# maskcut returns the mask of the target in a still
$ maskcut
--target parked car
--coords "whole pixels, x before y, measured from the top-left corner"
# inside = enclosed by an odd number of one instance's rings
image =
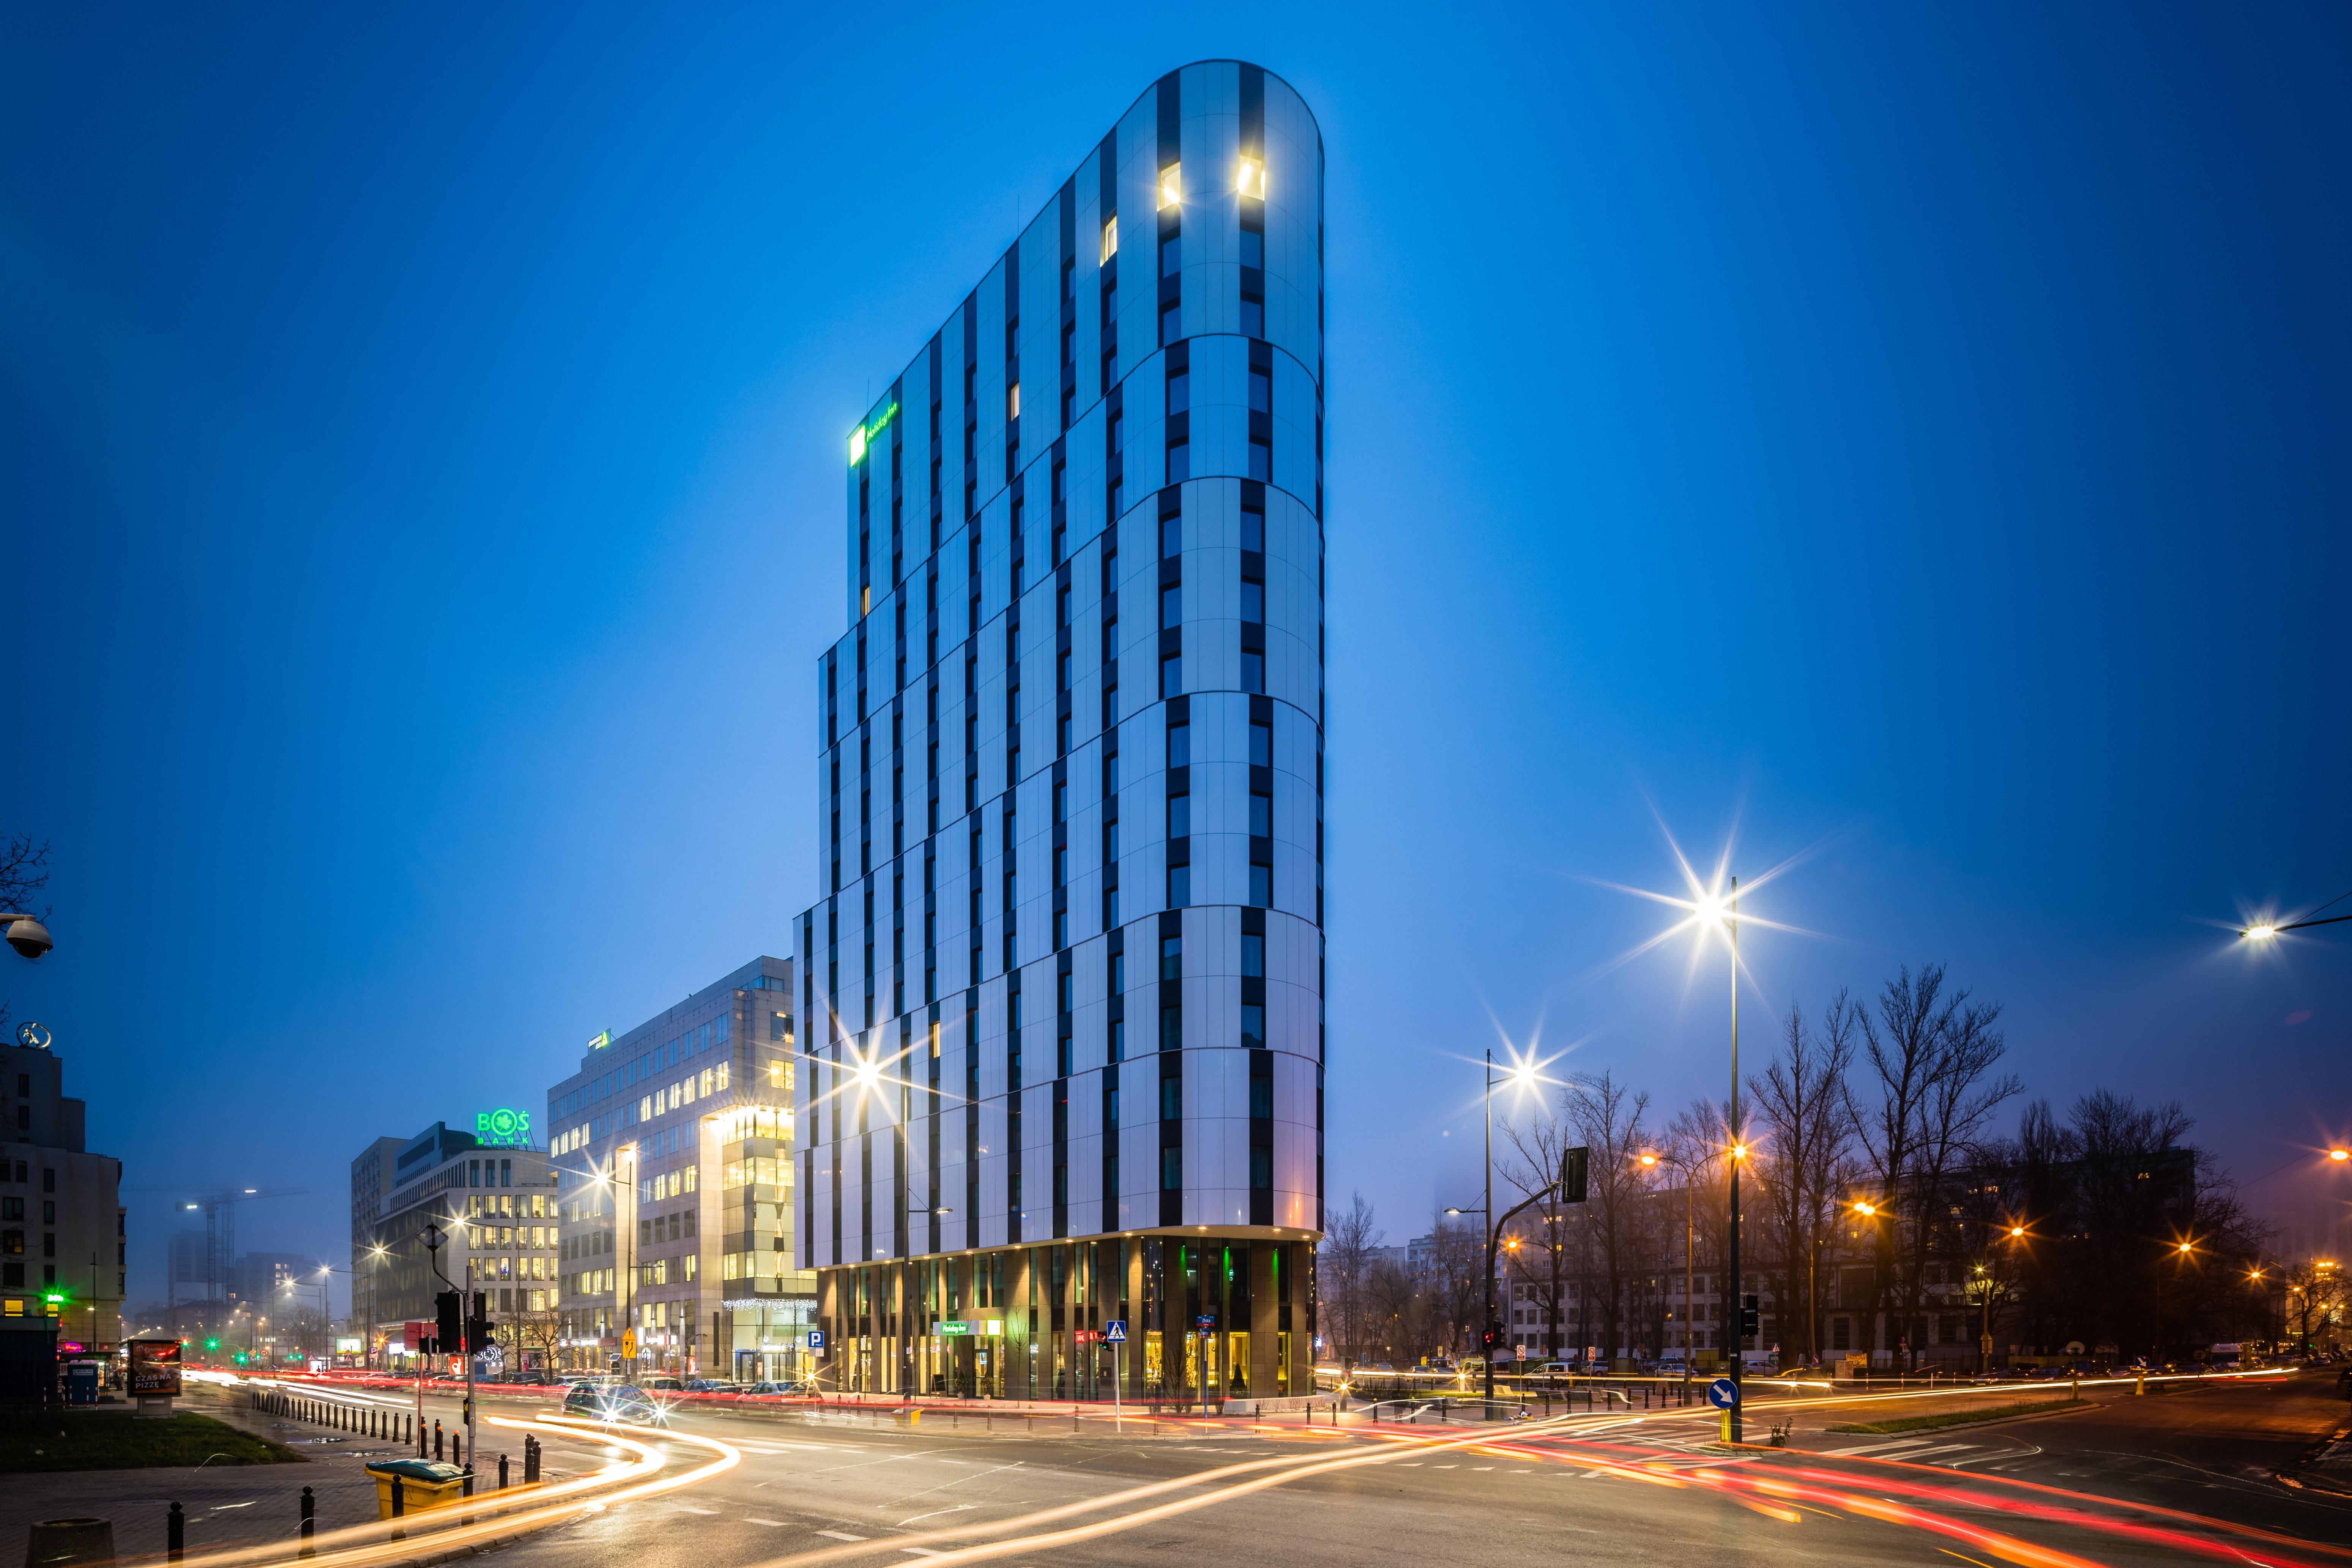
[[[816,1386],[813,1380],[769,1380],[757,1382],[750,1385],[744,1392],[753,1394],[799,1395],[814,1394],[816,1391]]]
[[[625,1384],[575,1385],[565,1396],[563,1413],[599,1422],[635,1425],[666,1425],[666,1415],[662,1407],[643,1390]]]
[[[675,1375],[658,1374],[641,1378],[636,1386],[646,1390],[667,1392],[685,1392],[686,1384]]]

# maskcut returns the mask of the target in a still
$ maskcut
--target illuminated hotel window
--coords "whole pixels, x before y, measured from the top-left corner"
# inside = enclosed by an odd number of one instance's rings
[[[1159,206],[1163,209],[1178,204],[1181,200],[1181,163],[1171,163],[1160,171],[1159,187]]]
[[[1118,246],[1118,221],[1115,215],[1105,221],[1102,228],[1100,259],[1106,262],[1117,254]]]

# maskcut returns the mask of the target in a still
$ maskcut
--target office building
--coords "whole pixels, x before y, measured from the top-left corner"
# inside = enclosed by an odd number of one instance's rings
[[[126,1268],[126,1226],[120,1197],[121,1161],[86,1150],[86,1101],[64,1095],[61,1057],[47,1046],[20,1043],[0,1045],[0,1329],[55,1330],[60,1353],[111,1355],[119,1343]]]
[[[847,434],[847,632],[818,660],[818,902],[801,917],[800,1259],[817,1271],[830,1387],[1110,1399],[1116,1373],[1128,1395],[1276,1397],[1307,1393],[1314,1327],[1313,1245],[1322,1227],[1323,150],[1314,118],[1293,89],[1256,66],[1213,60],[1171,72],[1135,102]],[[1101,1336],[1114,1321],[1128,1327],[1122,1362]]]
[[[566,1368],[700,1375],[750,1381],[793,1376],[803,1367],[814,1281],[794,1265],[791,1252],[794,1074],[791,962],[762,956],[617,1037],[606,1030],[590,1041],[578,1070],[550,1089],[547,1111],[561,1205],[560,1354]]]
[[[556,1193],[547,1152],[531,1145],[528,1118],[504,1110],[477,1113],[472,1132],[437,1122],[402,1144],[394,1158],[394,1185],[378,1202],[379,1215],[355,1237],[352,1263],[355,1299],[372,1302],[372,1319],[358,1321],[373,1364],[400,1364],[416,1352],[404,1330],[410,1323],[433,1323],[438,1293],[450,1289],[480,1291],[501,1351],[522,1365],[544,1365],[553,1360],[557,1250]]]
[[[383,1199],[396,1188],[396,1163],[405,1141],[389,1136],[377,1138],[350,1166],[351,1254],[355,1266],[350,1277],[352,1322],[362,1336],[380,1318],[374,1295],[375,1269],[357,1267],[371,1252],[375,1226],[383,1214]],[[177,1256],[174,1252],[174,1289],[179,1284]]]

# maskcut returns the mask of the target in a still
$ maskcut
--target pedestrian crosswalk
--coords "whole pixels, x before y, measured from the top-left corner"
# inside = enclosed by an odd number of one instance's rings
[[[1973,1443],[1938,1443],[1933,1438],[1906,1438],[1822,1450],[1823,1457],[1855,1457],[1913,1462],[1927,1460],[1947,1465],[1968,1462],[1959,1456],[1988,1457],[2000,1450]]]

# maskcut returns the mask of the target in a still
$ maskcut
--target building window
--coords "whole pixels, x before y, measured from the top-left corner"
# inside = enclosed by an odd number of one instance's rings
[[[1265,1010],[1263,1005],[1245,1004],[1241,1006],[1241,1043],[1244,1047],[1256,1049],[1265,1047]]]
[[[1251,338],[1262,339],[1265,335],[1264,305],[1262,298],[1254,294],[1244,293],[1240,300],[1240,329],[1243,335]]]
[[[1160,175],[1158,205],[1162,210],[1181,203],[1181,163],[1171,163],[1161,170]]]
[[[1114,215],[1103,222],[1101,236],[1100,261],[1108,261],[1117,254],[1118,243],[1118,217]]]
[[[1265,689],[1263,652],[1245,650],[1241,655],[1241,688],[1244,691],[1255,694],[1263,694]]]
[[[1248,457],[1249,478],[1259,482],[1270,482],[1270,443],[1266,438],[1254,437],[1249,441]]]
[[[1159,342],[1163,346],[1171,345],[1180,340],[1181,334],[1181,302],[1171,301],[1162,306],[1160,314],[1160,329]]]
[[[1164,700],[1182,694],[1181,655],[1169,655],[1161,660],[1161,695]]]
[[[1169,867],[1167,874],[1167,907],[1171,909],[1182,909],[1190,906],[1190,866]]]
[[[1170,442],[1166,449],[1165,483],[1173,485],[1190,479],[1189,441]]]

